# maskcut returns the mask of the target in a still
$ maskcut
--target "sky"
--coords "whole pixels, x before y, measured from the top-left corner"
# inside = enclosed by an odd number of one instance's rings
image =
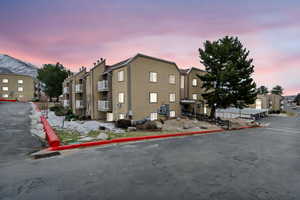
[[[112,0],[108,1],[96,0],[0,0],[0,53],[12,56],[39,66],[46,63],[54,63],[59,62],[73,71],[78,71],[81,66],[91,68],[96,60],[104,57],[109,65],[141,53],[173,61],[181,68],[192,66],[203,68],[200,62],[198,50],[206,40],[216,40],[225,36],[237,36],[250,52],[250,57],[254,58],[255,72],[253,76],[258,86],[265,85],[270,89],[276,85],[281,85],[285,90],[285,95],[292,95],[300,92],[300,0],[270,0],[266,1],[258,0],[184,0],[166,0],[162,1],[154,0]]]

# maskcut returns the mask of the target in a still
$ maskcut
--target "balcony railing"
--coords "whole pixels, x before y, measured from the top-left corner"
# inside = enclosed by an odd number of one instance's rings
[[[75,93],[80,93],[84,90],[81,89],[83,88],[82,84],[76,84],[75,87]]]
[[[109,101],[100,100],[99,102],[98,100],[98,111],[109,111],[111,107],[111,102]]]
[[[98,81],[98,91],[108,91],[109,89],[108,85],[108,81],[106,80],[101,80],[103,81]]]
[[[63,94],[68,94],[69,92],[69,88],[68,87],[64,87],[63,90]]]
[[[76,109],[78,109],[84,108],[84,105],[82,100],[76,100],[76,105],[75,103]]]
[[[69,107],[69,100],[63,100],[63,106],[65,107]]]

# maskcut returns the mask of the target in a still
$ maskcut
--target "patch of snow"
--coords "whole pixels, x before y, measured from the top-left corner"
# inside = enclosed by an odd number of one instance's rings
[[[35,135],[44,140],[46,139],[45,133],[44,132],[42,122],[41,124],[40,119],[41,113],[37,111],[36,110],[36,105],[32,103],[31,104],[32,109],[29,116],[31,120],[31,132],[34,136]]]
[[[99,130],[99,127],[102,126],[111,131],[117,133],[124,133],[124,130],[122,129],[116,128],[114,124],[113,123],[109,123],[96,121],[90,120],[92,121],[64,121],[64,123],[63,124],[64,116],[56,116],[54,112],[49,110],[48,115],[48,121],[52,127],[68,129],[68,130],[80,132],[78,133],[82,134],[86,134],[90,132],[91,131]]]

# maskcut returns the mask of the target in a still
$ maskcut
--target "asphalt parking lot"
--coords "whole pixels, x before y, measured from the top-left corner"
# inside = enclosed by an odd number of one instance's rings
[[[30,120],[29,115],[31,108],[31,104],[27,103],[0,102],[0,165],[9,163],[9,162],[22,159],[28,155],[28,153],[35,151],[41,148],[41,142],[35,137],[31,135],[30,130]]]
[[[0,166],[0,199],[118,199],[206,199],[238,200],[247,199],[300,199],[300,116],[291,118],[287,117],[272,117],[264,121],[270,126],[266,128],[247,129],[236,131],[168,139],[91,148],[67,151],[60,156],[37,160],[31,160],[27,158],[22,158],[7,165]]]

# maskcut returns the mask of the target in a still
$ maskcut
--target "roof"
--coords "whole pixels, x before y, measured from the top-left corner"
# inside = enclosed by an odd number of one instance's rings
[[[0,73],[0,75],[4,75],[15,76],[22,76],[29,77],[33,79],[37,79],[36,78],[29,75],[20,74],[12,73]]]
[[[134,56],[126,59],[120,62],[108,67],[108,69],[103,73],[107,73],[112,71],[112,70],[120,68],[126,65],[131,63],[134,60],[139,57],[142,57],[151,59],[159,61],[164,62],[175,65],[178,70],[179,71],[180,71],[176,63],[175,62],[162,59],[146,55],[139,53]]]

